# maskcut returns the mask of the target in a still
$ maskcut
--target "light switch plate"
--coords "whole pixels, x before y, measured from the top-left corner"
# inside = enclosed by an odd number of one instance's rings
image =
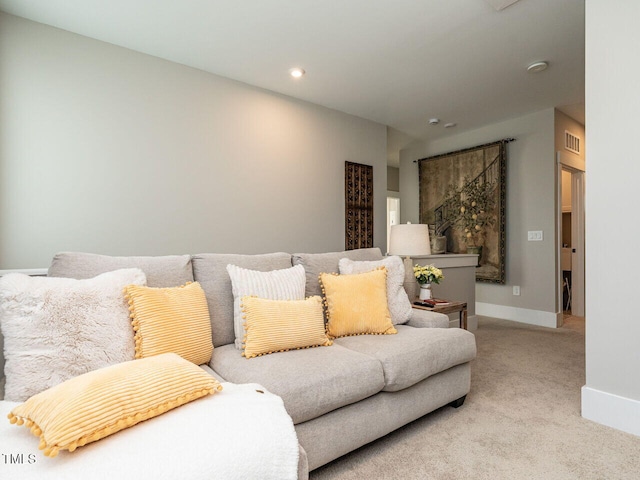
[[[543,239],[543,231],[528,231],[528,241],[542,241]]]

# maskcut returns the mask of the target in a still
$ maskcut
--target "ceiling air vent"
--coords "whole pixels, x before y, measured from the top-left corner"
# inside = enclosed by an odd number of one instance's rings
[[[565,149],[579,155],[581,147],[581,142],[580,137],[570,132],[565,130]]]

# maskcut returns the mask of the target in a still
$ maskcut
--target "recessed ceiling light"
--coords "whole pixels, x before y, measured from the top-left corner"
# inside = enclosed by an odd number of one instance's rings
[[[435,125],[439,124],[440,120],[437,118],[432,118],[429,120],[429,124],[431,125]]]
[[[301,68],[296,67],[289,70],[290,75],[295,78],[299,78],[303,76],[306,72]]]
[[[537,62],[533,63],[527,67],[527,71],[530,73],[537,73],[546,70],[548,66],[548,63],[544,61],[539,61],[541,62]]]
[[[458,124],[454,123],[447,123],[443,126],[446,128],[452,128],[456,126]]]

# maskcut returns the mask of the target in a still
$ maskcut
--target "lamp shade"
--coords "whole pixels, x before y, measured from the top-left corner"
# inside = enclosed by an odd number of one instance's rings
[[[409,256],[423,256],[431,254],[430,242],[428,225],[424,224],[409,224],[391,225],[389,252],[390,255]]]

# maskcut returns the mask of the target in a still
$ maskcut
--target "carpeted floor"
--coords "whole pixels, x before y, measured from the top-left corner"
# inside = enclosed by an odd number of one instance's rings
[[[310,480],[411,479],[453,480],[458,479],[581,479],[640,479],[640,438],[583,419],[580,415],[580,388],[585,384],[584,349],[584,319],[569,316],[561,329],[552,329],[481,317],[476,335],[479,355],[472,365],[472,387],[465,403],[460,409],[445,407],[422,418],[387,436],[310,473]]]

